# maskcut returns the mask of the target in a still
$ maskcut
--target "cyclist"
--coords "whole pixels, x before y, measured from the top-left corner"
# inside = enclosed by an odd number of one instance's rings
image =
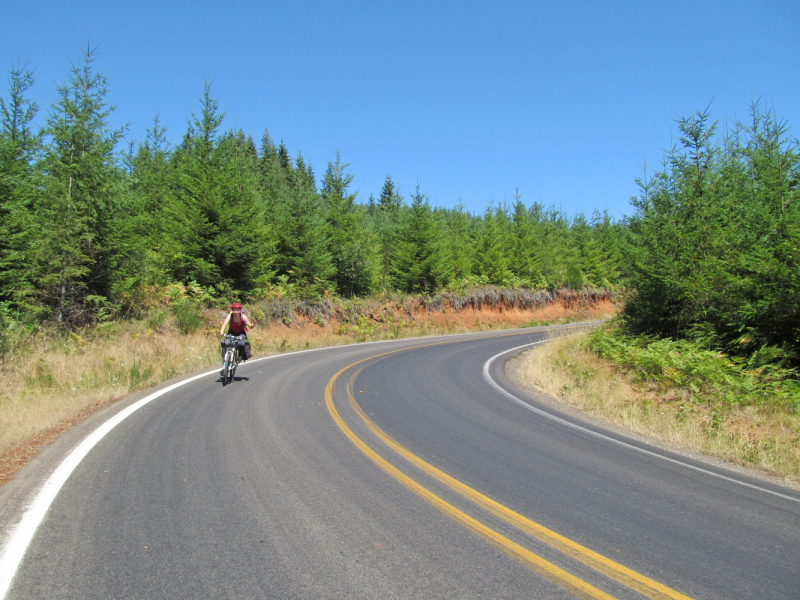
[[[226,327],[228,327],[228,333],[234,335],[243,335],[245,339],[245,345],[238,348],[239,356],[239,360],[244,361],[252,357],[250,344],[247,338],[247,327],[254,327],[254,325],[243,312],[242,304],[235,302],[231,304],[231,311],[226,317],[220,329],[220,336],[224,336],[226,332]],[[222,356],[224,361],[225,349],[222,345]]]

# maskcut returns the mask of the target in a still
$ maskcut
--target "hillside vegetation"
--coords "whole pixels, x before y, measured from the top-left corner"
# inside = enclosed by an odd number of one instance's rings
[[[63,336],[44,329],[35,334],[18,333],[13,336],[13,351],[6,353],[0,367],[0,485],[9,479],[20,466],[66,428],[111,401],[181,375],[205,368],[218,368],[221,361],[218,331],[226,311],[224,306],[207,297],[202,306],[187,304],[180,297],[201,294],[202,290],[186,287],[173,290],[173,299],[160,298],[143,319],[124,319],[76,329]],[[611,295],[606,292],[564,290],[552,293],[484,288],[428,296],[400,295],[364,300],[329,297],[316,302],[282,296],[249,304],[247,313],[257,327],[248,332],[255,358],[289,351],[371,341],[549,324],[574,320],[603,319],[618,312]]]
[[[462,208],[433,208],[419,183],[407,199],[388,174],[378,197],[361,198],[351,189],[354,178],[338,150],[326,166],[319,188],[314,171],[300,153],[291,158],[283,142],[276,144],[265,128],[259,146],[244,130],[223,129],[224,116],[208,82],[203,88],[200,103],[176,145],[171,145],[157,115],[143,140],[124,140],[126,130],[111,127],[112,108],[107,105],[107,79],[93,70],[93,53],[89,49],[59,90],[41,130],[32,125],[39,108],[29,97],[35,79],[21,68],[10,73],[10,87],[0,115],[0,316],[5,322],[54,323],[65,329],[141,315],[151,296],[167,293],[174,284],[200,288],[215,299],[256,301],[282,294],[316,301],[329,294],[345,298],[397,293],[433,293],[448,287],[494,286],[543,290],[616,287],[621,284],[620,225],[606,214],[569,216],[560,210],[535,203],[526,205],[518,194],[512,204],[489,204],[482,215],[473,215]]]
[[[757,406],[796,416],[800,359],[800,151],[787,126],[764,101],[753,101],[747,121],[712,122],[708,111],[677,120],[677,135],[657,170],[645,166],[631,216],[618,220],[596,210],[590,217],[524,201],[518,192],[511,202],[489,203],[482,214],[432,205],[419,183],[407,196],[388,174],[379,195],[360,196],[353,188],[354,176],[337,148],[319,180],[300,151],[294,157],[264,129],[258,144],[242,129],[223,129],[224,116],[208,82],[175,145],[156,114],[143,140],[126,139],[127,129],[113,127],[107,79],[95,70],[91,46],[69,72],[38,129],[33,74],[22,67],[11,69],[7,94],[0,99],[0,356],[4,398],[0,416],[9,424],[36,412],[37,397],[48,397],[41,426],[23,430],[32,435],[92,404],[67,402],[66,397],[110,398],[217,360],[216,342],[203,333],[231,301],[243,301],[257,321],[287,328],[317,326],[348,342],[423,331],[417,322],[402,316],[407,297],[428,314],[488,304],[527,312],[558,303],[624,301],[623,315],[605,341],[586,346],[596,360],[605,360],[633,383],[661,386],[687,407],[714,406],[715,422],[724,423],[727,406]],[[264,342],[263,352],[284,350],[293,344],[288,336]],[[85,374],[68,368],[79,357],[90,365]],[[478,328],[499,322],[489,316]],[[432,332],[459,326],[449,322]]]
[[[785,123],[759,103],[752,104],[749,122],[711,123],[707,111],[677,121],[678,139],[666,154],[661,169],[640,179],[640,195],[632,200],[635,215],[627,222],[623,264],[630,292],[621,318],[582,341],[560,342],[527,358],[524,378],[579,408],[648,435],[781,475],[800,476],[800,190],[800,152]]]

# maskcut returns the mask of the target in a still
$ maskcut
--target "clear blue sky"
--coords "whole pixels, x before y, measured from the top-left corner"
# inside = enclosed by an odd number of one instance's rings
[[[89,38],[100,54],[96,64],[110,80],[110,101],[118,106],[113,123],[130,123],[129,135],[138,140],[158,110],[172,142],[180,140],[207,78],[226,115],[222,128],[241,128],[259,143],[265,126],[277,142],[283,139],[293,157],[300,150],[319,178],[339,147],[363,201],[379,191],[389,173],[407,198],[418,182],[434,206],[453,206],[460,198],[469,211],[481,213],[489,202],[511,201],[517,187],[527,205],[537,200],[573,213],[607,209],[615,218],[632,212],[629,202],[644,159],[657,166],[675,130],[672,119],[710,106],[713,118],[747,117],[750,99],[764,95],[796,133],[800,127],[800,6],[799,0],[630,2],[572,1],[553,2],[453,1],[267,1],[150,0],[57,2],[4,0],[0,12],[0,55],[8,71],[19,59],[38,74],[33,94],[42,108],[37,122],[43,123],[57,84],[67,82],[71,61],[79,61]]]

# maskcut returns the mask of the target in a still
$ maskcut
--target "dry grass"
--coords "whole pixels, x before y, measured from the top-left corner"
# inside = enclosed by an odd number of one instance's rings
[[[34,338],[2,362],[2,388],[0,392],[0,453],[28,438],[38,434],[90,407],[110,401],[159,382],[218,362],[216,344],[204,333],[200,332],[187,336],[180,336],[173,330],[155,332],[139,325],[122,328],[114,334],[89,341],[78,335],[57,341]]]
[[[219,365],[221,361],[218,332],[225,313],[217,310],[204,310],[194,333],[180,333],[176,315],[168,309],[155,309],[145,320],[111,323],[67,337],[43,333],[15,343],[15,350],[5,355],[0,363],[0,485],[8,481],[18,469],[67,429],[106,404],[180,375]],[[457,315],[451,310],[432,311],[414,305],[413,310],[376,311],[371,307],[357,311],[341,320],[330,314],[327,319],[290,311],[289,323],[275,322],[266,315],[259,315],[260,325],[248,333],[254,356],[265,356],[294,350],[342,345],[358,342],[405,338],[517,327],[545,319],[551,322],[597,318],[616,312],[616,307],[609,302],[603,302],[592,311],[553,304],[537,310],[493,310],[464,308]]]
[[[717,411],[714,406],[689,403],[677,397],[665,397],[656,389],[633,386],[614,366],[584,349],[582,342],[585,336],[556,340],[523,354],[510,365],[509,373],[522,385],[533,386],[564,403],[601,420],[621,426],[639,434],[653,437],[674,446],[688,449],[761,470],[797,483],[800,476],[800,420],[796,415],[777,412],[773,407],[726,407],[725,411]]]

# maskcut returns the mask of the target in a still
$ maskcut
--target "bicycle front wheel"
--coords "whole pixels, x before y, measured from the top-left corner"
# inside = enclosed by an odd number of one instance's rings
[[[227,385],[232,379],[232,370],[233,354],[230,349],[225,353],[225,358],[223,364],[223,386]]]

